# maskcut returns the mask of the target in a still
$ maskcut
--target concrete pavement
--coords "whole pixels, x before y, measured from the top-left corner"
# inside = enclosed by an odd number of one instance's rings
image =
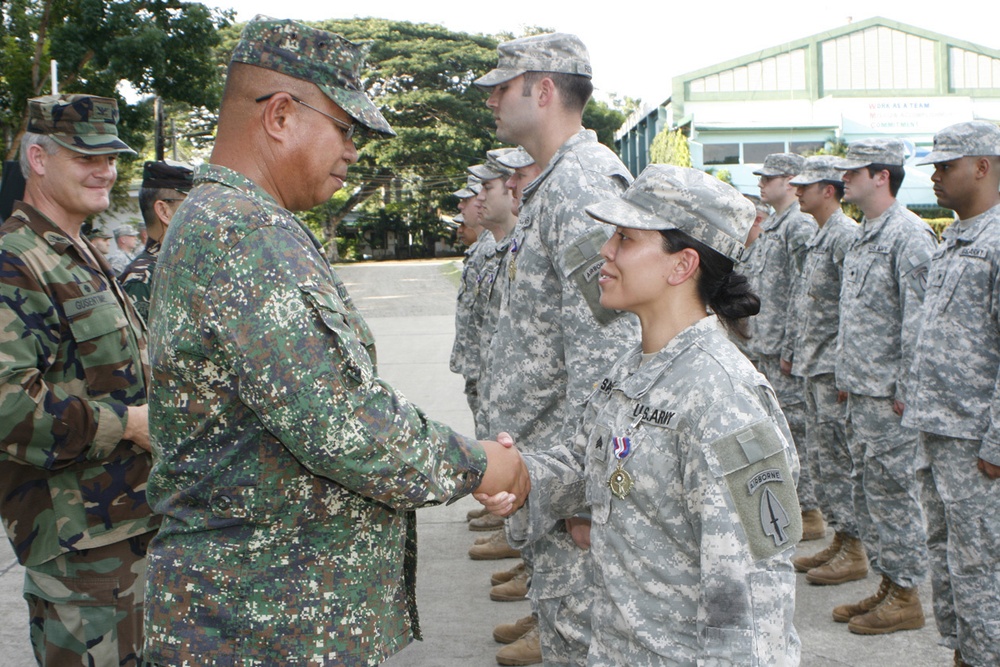
[[[455,284],[446,274],[456,272],[452,262],[426,261],[350,265],[338,269],[376,336],[380,373],[410,400],[423,408],[430,417],[472,434],[472,421],[463,393],[463,380],[447,370],[453,336]],[[493,656],[500,646],[491,640],[492,627],[497,623],[510,622],[529,613],[527,602],[491,602],[488,597],[490,572],[511,566],[515,561],[482,562],[469,560],[466,550],[481,533],[468,532],[464,518],[467,510],[479,506],[469,498],[451,505],[419,511],[418,600],[425,640],[411,645],[385,663],[389,667],[488,667],[496,664]],[[952,652],[937,646],[930,601],[930,585],[920,587],[928,624],[924,629],[880,637],[853,636],[844,625],[831,622],[831,607],[865,597],[877,588],[876,578],[835,587],[810,587],[800,575],[795,622],[803,643],[802,667],[943,667],[951,665]],[[27,638],[26,607],[20,595],[22,574],[5,539],[0,548],[0,667],[28,667],[34,664]],[[811,553],[828,544],[828,539],[803,545],[802,552]]]

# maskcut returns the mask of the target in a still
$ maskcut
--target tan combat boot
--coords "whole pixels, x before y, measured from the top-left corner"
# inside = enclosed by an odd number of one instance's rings
[[[792,563],[796,571],[804,573],[829,561],[840,551],[843,534],[839,532],[835,532],[831,544],[824,549],[810,556],[799,556],[792,559]]]
[[[527,569],[523,561],[509,569],[493,573],[490,580],[491,585],[494,586],[505,583]]]
[[[521,554],[518,550],[512,548],[507,542],[505,533],[501,530],[491,534],[490,538],[486,543],[473,545],[469,550],[469,557],[474,560],[493,560],[507,558],[519,558]]]
[[[869,570],[867,554],[860,539],[844,535],[840,551],[829,561],[808,571],[805,579],[810,583],[820,585],[834,585],[866,578]]]
[[[493,631],[493,637],[496,642],[504,644],[510,644],[516,641],[532,630],[537,627],[537,619],[533,614],[519,619],[513,623],[505,624],[501,624],[495,627]]]
[[[522,666],[542,663],[539,634],[536,626],[519,639],[498,651],[496,655],[497,664],[509,666]]]
[[[526,599],[528,588],[528,573],[523,571],[510,580],[492,587],[490,593],[490,599],[494,601],[517,601]]]
[[[834,622],[849,623],[853,617],[867,613],[876,607],[886,596],[892,581],[883,574],[879,590],[873,595],[854,604],[846,604],[835,607],[832,614]]]
[[[821,539],[825,536],[826,524],[821,510],[817,508],[801,512],[802,522],[802,536],[801,541],[808,541]]]
[[[488,514],[488,510],[484,507],[480,507],[480,508],[467,511],[466,520],[467,522],[476,519],[480,518]]]
[[[468,526],[470,531],[493,531],[502,528],[504,524],[504,518],[496,516],[492,514],[487,514],[482,517],[470,520]]]
[[[891,633],[902,630],[920,629],[926,625],[917,587],[903,588],[892,582],[887,594],[880,604],[866,614],[853,617],[847,627],[852,633],[870,635]]]

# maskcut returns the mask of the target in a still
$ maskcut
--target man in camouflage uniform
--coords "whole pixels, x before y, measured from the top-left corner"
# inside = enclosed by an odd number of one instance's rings
[[[930,263],[927,289],[913,364],[913,382],[903,419],[905,425],[919,429],[919,437],[930,462],[934,485],[944,503],[947,560],[934,562],[935,567],[947,566],[947,573],[934,575],[935,614],[945,643],[956,649],[956,665],[988,666],[1000,664],[1000,499],[997,482],[1000,472],[1000,274],[1000,127],[985,121],[969,121],[946,127],[935,136],[933,151],[919,163],[936,165],[932,180],[939,205],[954,210],[959,219],[943,232],[943,242]]]
[[[130,263],[119,277],[119,282],[143,318],[148,318],[150,296],[152,288],[152,280],[163,237],[172,217],[190,189],[192,182],[192,170],[184,165],[161,162],[146,162],[144,166],[143,181],[138,194],[139,206],[145,220],[149,236],[142,252]]]
[[[134,227],[130,224],[124,223],[114,229],[114,234],[115,244],[108,256],[108,261],[116,275],[121,275],[129,264],[134,258],[132,253],[137,245],[138,239],[138,233]]]
[[[146,398],[149,370],[142,322],[119,287],[109,265],[80,232],[86,218],[107,209],[119,152],[132,152],[117,136],[118,109],[115,100],[87,95],[61,95],[29,100],[27,131],[21,142],[21,168],[27,181],[24,198],[0,230],[0,514],[18,561],[25,566],[24,595],[29,608],[31,642],[39,665],[92,665],[103,667],[140,664],[142,613],[146,546],[158,523],[146,501],[145,490],[150,464]]]
[[[838,606],[833,610],[834,621],[846,623],[855,634],[880,634],[923,627],[924,618],[916,586],[927,573],[926,533],[916,474],[919,464],[916,431],[900,424],[910,385],[910,373],[929,261],[937,242],[930,228],[895,199],[903,179],[904,147],[897,139],[871,139],[851,143],[845,160],[836,167],[844,173],[845,201],[856,204],[864,214],[859,233],[845,256],[835,373],[838,391],[847,402],[849,446],[852,455],[855,515],[871,567],[883,577],[877,593],[857,603]]]
[[[802,379],[791,376],[790,365],[781,365],[781,353],[791,345],[798,315],[792,307],[792,290],[801,273],[807,250],[807,242],[816,234],[817,226],[812,217],[800,211],[791,180],[804,166],[804,158],[794,153],[775,153],[767,156],[761,168],[752,172],[759,176],[760,199],[775,210],[761,225],[760,232],[740,268],[761,300],[760,313],[749,320],[750,340],[738,343],[773,386],[789,425],[802,467],[798,492],[803,515],[803,540],[821,539],[825,533],[825,525],[810,470],[806,431],[805,391]]]
[[[114,235],[102,228],[92,230],[92,232],[87,236],[93,246],[99,251],[101,256],[107,261],[107,258],[110,253],[110,241]]]
[[[499,140],[523,146],[543,172],[525,189],[518,222],[512,236],[496,332],[491,342],[489,429],[507,431],[528,450],[544,450],[571,438],[580,411],[601,373],[638,337],[633,319],[602,307],[597,279],[603,260],[598,252],[612,230],[593,221],[583,211],[588,203],[620,195],[632,178],[615,153],[598,143],[595,132],[582,129],[582,111],[592,92],[591,68],[586,47],[574,36],[555,32],[501,43],[497,68],[474,82],[491,91],[486,105],[493,111]],[[497,653],[500,664],[529,664],[543,657],[548,664],[584,664],[589,643],[592,570],[589,552],[577,545],[589,545],[589,519],[578,517],[556,526],[548,537],[532,545],[530,593],[540,628]]]
[[[792,560],[796,570],[807,573],[807,581],[817,584],[837,584],[864,578],[868,571],[867,557],[860,539],[854,513],[851,478],[852,462],[846,431],[846,404],[839,400],[835,381],[836,343],[839,324],[839,306],[844,256],[858,234],[858,225],[843,213],[840,203],[843,195],[841,172],[835,168],[840,158],[820,155],[807,158],[802,172],[789,182],[797,188],[797,197],[801,210],[815,219],[818,225],[817,233],[806,244],[806,255],[801,276],[794,289],[790,312],[796,313],[796,325],[782,353],[782,363],[790,367],[793,377],[803,378],[806,402],[806,438],[814,479],[822,479],[825,502],[837,528],[831,546],[812,556],[801,556]]]
[[[475,417],[480,405],[478,384],[479,378],[478,372],[480,359],[479,338],[481,327],[473,312],[477,299],[479,281],[486,258],[492,253],[493,236],[479,225],[480,205],[476,197],[481,188],[480,182],[473,176],[469,176],[465,187],[452,193],[459,199],[458,208],[462,217],[459,222],[466,227],[466,233],[472,233],[474,241],[467,244],[456,305],[455,335],[449,365],[452,372],[462,375],[465,380],[465,393],[470,409]]]
[[[162,665],[376,665],[419,635],[415,605],[416,507],[448,502],[478,487],[517,487],[518,455],[494,442],[477,443],[430,419],[377,377],[372,335],[313,235],[291,214],[330,199],[358,157],[352,137],[358,127],[389,136],[393,130],[360,88],[363,49],[340,36],[292,22],[258,17],[248,23],[231,59],[212,157],[195,175],[195,186],[172,220],[159,259],[150,312],[150,351],[155,379],[149,409],[156,457],[147,492],[164,525],[150,548],[144,659]]]

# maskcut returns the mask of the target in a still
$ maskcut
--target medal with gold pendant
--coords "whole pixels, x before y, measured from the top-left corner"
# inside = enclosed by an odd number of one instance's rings
[[[608,485],[614,495],[624,501],[634,486],[634,481],[632,477],[623,467],[626,459],[632,451],[632,443],[631,436],[639,422],[640,418],[634,421],[626,431],[627,435],[612,438],[612,447],[614,455],[618,462],[616,467],[609,477]]]

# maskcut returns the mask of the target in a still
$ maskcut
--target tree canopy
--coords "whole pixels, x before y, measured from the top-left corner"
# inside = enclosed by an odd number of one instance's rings
[[[26,123],[27,99],[51,92],[49,59],[57,60],[59,92],[96,94],[117,99],[120,110],[119,134],[125,142],[141,152],[151,132],[153,119],[147,102],[129,103],[119,91],[123,80],[140,96],[160,95],[165,100],[215,108],[219,102],[221,79],[217,60],[207,56],[220,44],[218,29],[229,23],[231,13],[212,10],[201,4],[168,0],[8,0],[0,5],[0,140],[6,159],[13,159]]]

